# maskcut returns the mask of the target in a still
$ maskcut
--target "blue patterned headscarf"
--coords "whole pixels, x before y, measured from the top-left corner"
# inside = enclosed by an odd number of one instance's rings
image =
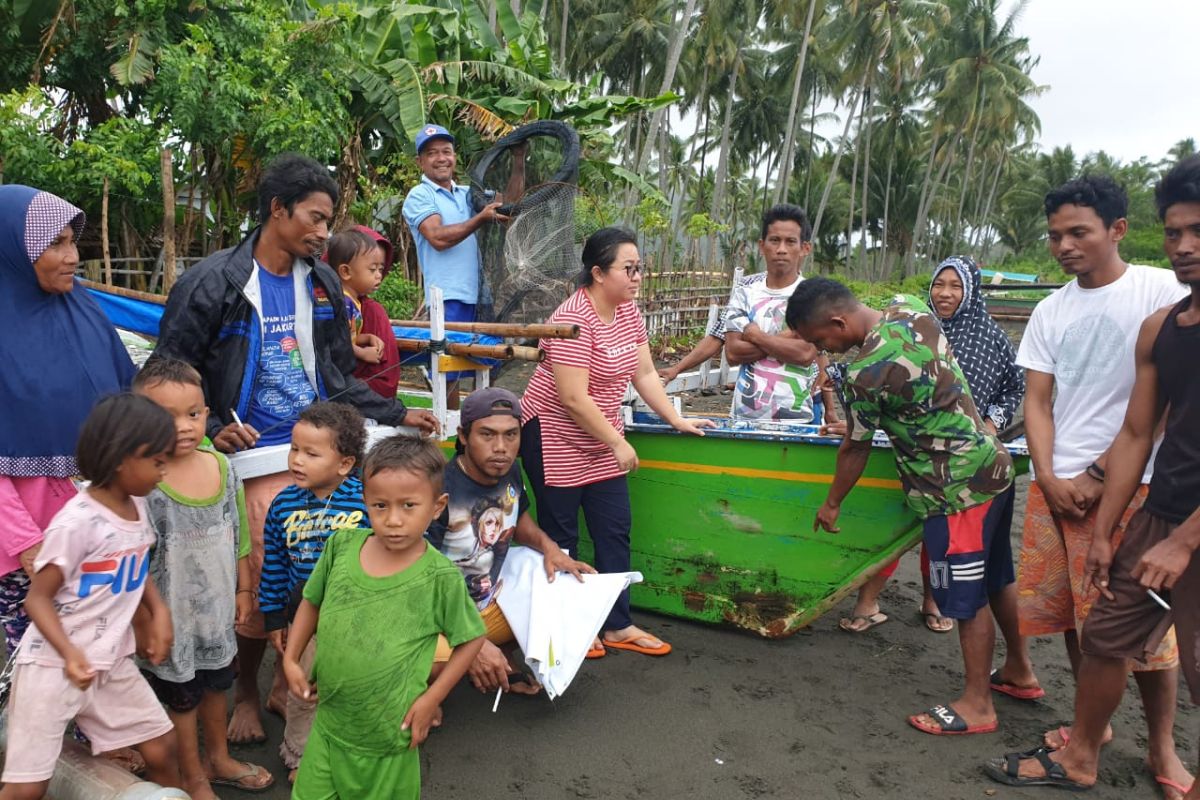
[[[965,256],[951,256],[940,263],[934,270],[929,293],[930,308],[934,308],[931,285],[945,269],[954,269],[963,285],[963,299],[949,319],[938,318],[967,381],[981,416],[991,418],[998,430],[1010,425],[1024,394],[1024,374],[1015,364],[1016,353],[1009,338],[989,314],[981,291],[982,279],[981,272],[973,259]]]
[[[25,186],[0,185],[0,318],[4,327],[0,340],[0,475],[19,477],[69,477],[78,473],[74,456],[78,431],[95,402],[102,396],[127,388],[136,370],[114,329],[97,304],[80,289],[63,294],[46,293],[38,284],[33,266],[65,226],[71,225],[78,237],[86,220],[81,210],[54,195]]]

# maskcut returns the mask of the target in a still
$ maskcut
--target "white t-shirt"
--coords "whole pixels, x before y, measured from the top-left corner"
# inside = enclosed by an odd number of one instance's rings
[[[84,490],[74,497],[56,514],[46,531],[43,545],[34,562],[35,573],[52,563],[62,571],[64,581],[53,599],[62,625],[70,641],[85,653],[93,669],[107,670],[135,651],[132,618],[140,602],[148,573],[151,548],[156,541],[144,498],[133,497],[139,516],[137,521],[124,520],[94,499]],[[48,666],[65,666],[65,661],[34,624],[30,624],[21,642],[17,664],[35,663]]]
[[[1123,275],[1111,284],[1095,289],[1081,288],[1075,279],[1039,303],[1033,311],[1021,342],[1016,361],[1023,368],[1054,375],[1057,394],[1053,403],[1054,435],[1053,470],[1057,478],[1073,478],[1109,448],[1121,428],[1135,379],[1134,350],[1141,323],[1156,310],[1178,301],[1189,292],[1169,270],[1130,264]],[[1152,456],[1142,482],[1150,483]]]
[[[816,362],[806,366],[783,363],[767,355],[759,361],[741,364],[734,391],[731,412],[733,418],[767,420],[782,422],[809,423],[813,421],[812,388],[817,376]],[[777,289],[770,288],[765,281],[750,283],[744,282],[735,287],[726,314],[726,331],[741,332],[753,322],[767,335],[777,335],[786,330],[785,317],[787,302],[804,277],[800,276],[792,285]]]

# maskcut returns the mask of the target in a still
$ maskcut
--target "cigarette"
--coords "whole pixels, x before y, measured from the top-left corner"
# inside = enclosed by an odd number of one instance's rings
[[[492,713],[496,713],[498,708],[499,703],[501,699],[503,691],[503,687],[499,687],[496,693],[495,698],[492,709]]]
[[[1164,609],[1171,612],[1171,606],[1159,595],[1154,590],[1146,589],[1147,593],[1151,599]]]
[[[241,428],[243,432],[247,432],[245,427],[243,423],[235,409],[229,409],[235,423]]]

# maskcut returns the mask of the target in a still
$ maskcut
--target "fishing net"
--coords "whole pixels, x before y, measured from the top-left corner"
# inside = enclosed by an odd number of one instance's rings
[[[575,243],[575,206],[580,148],[576,132],[563,122],[539,121],[519,127],[499,140],[469,171],[472,185],[472,198],[477,210],[496,200],[503,202],[500,212],[513,218],[506,225],[489,225],[477,235],[481,258],[481,294],[478,311],[479,320],[518,323],[541,323],[570,294],[579,266]]]

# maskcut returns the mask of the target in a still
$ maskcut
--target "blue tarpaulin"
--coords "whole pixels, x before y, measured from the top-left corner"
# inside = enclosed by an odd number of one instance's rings
[[[115,327],[154,337],[159,335],[159,324],[163,311],[163,304],[109,293],[96,288],[88,287],[87,291],[97,302]],[[447,331],[446,336],[448,342],[464,344],[477,344],[494,345],[503,343],[503,339],[495,336]],[[397,338],[421,340],[429,340],[430,329],[392,326]],[[428,352],[401,353],[403,363],[408,364],[428,363]],[[498,359],[475,359],[490,366],[498,364]]]

